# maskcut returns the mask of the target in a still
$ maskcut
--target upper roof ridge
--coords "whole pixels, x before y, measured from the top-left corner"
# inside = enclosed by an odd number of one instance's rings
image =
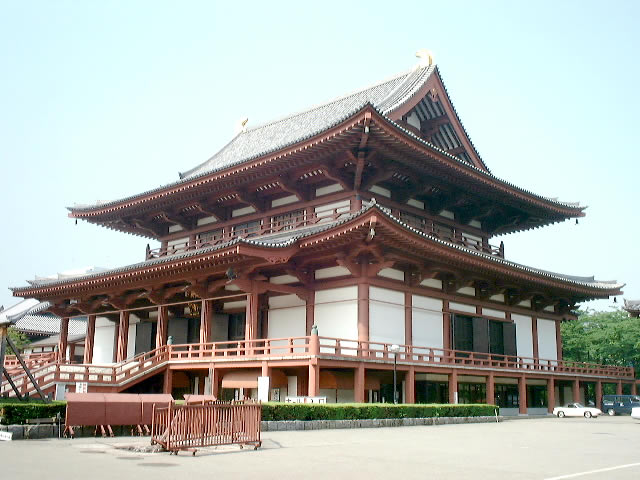
[[[342,116],[347,112],[351,112],[355,106],[360,107],[367,103],[386,106],[386,110],[398,104],[407,91],[412,92],[435,70],[435,64],[410,69],[381,81],[299,111],[244,130],[208,159],[192,168],[179,174],[180,179],[197,176],[213,170],[222,165],[227,165],[245,160],[258,152],[264,153],[287,143],[286,137],[296,131],[301,134],[290,140],[298,140],[321,126],[321,123],[331,122]],[[323,118],[313,122],[312,117],[319,115]]]

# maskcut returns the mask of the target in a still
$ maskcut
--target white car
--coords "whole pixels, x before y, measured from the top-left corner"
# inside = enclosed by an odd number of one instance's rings
[[[570,403],[562,407],[555,407],[552,413],[560,418],[573,416],[576,417],[583,417],[588,418],[597,417],[603,414],[601,410],[591,407],[586,407],[579,403]]]
[[[640,420],[640,407],[636,407],[632,408],[631,416],[632,418]]]

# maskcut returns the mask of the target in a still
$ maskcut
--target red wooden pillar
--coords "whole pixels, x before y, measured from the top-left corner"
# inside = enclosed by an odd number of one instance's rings
[[[308,395],[312,397],[319,396],[319,391],[320,369],[316,359],[311,359],[308,367],[309,371],[308,376],[309,376],[308,389]]]
[[[495,378],[493,372],[489,372],[486,382],[486,404],[495,404]]]
[[[211,326],[213,315],[213,300],[203,300],[201,307],[200,330],[199,340],[201,344],[210,343],[211,341]]]
[[[413,345],[412,334],[412,296],[411,292],[405,292],[405,345]]]
[[[358,283],[358,322],[357,326],[358,332],[358,340],[361,345],[361,347],[368,351],[369,333],[369,285],[365,283]]]
[[[172,392],[172,386],[173,374],[169,366],[167,366],[164,373],[163,389],[163,393],[167,394],[171,394]]]
[[[365,403],[365,369],[363,364],[359,364],[354,370],[354,399],[355,403]]]
[[[158,309],[157,321],[156,340],[156,348],[159,348],[165,346],[167,342],[168,326],[168,308],[165,306],[159,306]]]
[[[572,382],[572,392],[573,402],[580,402],[580,383],[577,379]]]
[[[455,404],[458,400],[457,396],[458,390],[458,386],[457,371],[453,370],[449,375],[449,383],[448,387],[449,389],[449,404]]]
[[[554,407],[555,409],[555,382],[553,378],[549,378],[547,381],[547,394],[548,412],[552,414]]]
[[[596,383],[595,388],[596,404],[596,408],[602,410],[602,384],[601,380],[597,380]]]
[[[412,404],[416,403],[415,392],[415,370],[413,366],[410,366],[407,372],[405,379],[405,395],[406,393],[405,403]]]
[[[561,325],[561,321],[556,321],[556,332],[557,354],[557,359],[559,360],[563,360],[562,336],[560,327]]]
[[[522,376],[518,378],[519,396],[519,413],[524,415],[527,414],[527,398],[526,377]]]
[[[443,349],[447,350],[452,348],[451,331],[451,314],[448,312],[443,312]],[[448,310],[449,306],[447,300],[443,300],[443,310]]]
[[[618,395],[622,395],[623,391],[622,386],[622,381],[620,380],[619,379],[616,385],[616,394]]]
[[[306,327],[305,331],[307,336],[311,335],[311,329],[314,324],[315,320],[314,312],[315,306],[315,291],[309,291],[306,301]],[[264,336],[266,337],[266,333]]]
[[[65,317],[60,319],[60,335],[58,345],[58,353],[59,359],[61,363],[66,363],[67,359],[68,333],[69,317]]]
[[[539,352],[538,331],[537,324],[538,320],[536,316],[532,317],[532,324],[531,322],[532,328],[533,350],[533,357],[536,359],[540,358],[539,357]]]
[[[217,398],[219,394],[220,375],[220,371],[219,369],[214,367],[210,369],[211,392],[211,396],[212,395]]]
[[[127,355],[128,343],[129,323],[129,319],[130,315],[129,311],[124,311],[120,311],[119,331],[118,336],[117,351],[116,362],[121,362],[127,359]]]
[[[631,385],[631,394],[633,395],[637,395],[637,383],[635,382],[634,381]]]
[[[94,346],[95,340],[95,333],[96,315],[89,315],[88,318],[87,330],[86,334],[84,350],[84,355],[83,364],[91,364],[93,359]]]
[[[259,297],[257,293],[247,293],[247,299],[245,327],[245,341],[253,340],[257,339],[258,327]]]

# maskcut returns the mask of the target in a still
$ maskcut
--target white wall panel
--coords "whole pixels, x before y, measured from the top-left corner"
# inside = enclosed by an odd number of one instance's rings
[[[475,305],[471,305],[458,303],[454,302],[450,302],[448,307],[452,310],[455,310],[468,313],[474,314],[476,313],[476,309]]]
[[[268,333],[267,338],[277,338],[298,337],[306,335],[306,313],[305,302],[300,299],[295,295],[284,295],[269,298],[268,327]]]
[[[379,271],[378,276],[384,277],[396,280],[403,281],[404,281],[404,272],[400,270],[390,268],[386,268]]]
[[[105,319],[103,321],[103,326],[98,327],[98,318],[96,324],[94,343],[94,347],[93,364],[106,364],[113,363],[115,324]],[[108,324],[104,324],[105,321]]]
[[[337,267],[332,267],[319,269],[315,270],[315,279],[322,279],[350,275],[350,271],[345,267],[339,266],[335,266]]]
[[[496,310],[492,309],[484,308],[482,310],[482,314],[488,316],[505,319],[507,314],[503,311]]]
[[[511,314],[511,318],[516,325],[516,343],[517,355],[520,356],[532,358],[533,356],[532,322],[532,317],[515,314]]]
[[[422,296],[412,295],[412,327],[413,345],[422,347],[443,348],[444,344],[443,339],[443,329],[442,300]]]
[[[542,319],[539,318],[537,322],[538,342],[538,348],[539,358],[544,359],[557,360],[558,356],[557,352],[556,331],[556,322],[552,320]]]
[[[358,310],[357,301],[357,286],[350,286],[341,288],[322,290],[316,291],[315,302],[314,320],[318,328],[318,334],[322,336],[358,340],[357,323]]]
[[[369,312],[370,316],[369,321],[369,337],[371,342],[376,342],[398,344],[405,344],[404,306],[404,293],[396,291],[374,287],[370,287],[369,295],[370,299]]]

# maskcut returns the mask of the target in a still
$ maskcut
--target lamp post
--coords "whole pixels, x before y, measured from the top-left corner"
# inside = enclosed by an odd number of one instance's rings
[[[396,404],[398,403],[397,386],[397,354],[400,350],[400,347],[396,344],[389,346],[389,351],[394,354],[394,359],[393,382],[393,403]]]

